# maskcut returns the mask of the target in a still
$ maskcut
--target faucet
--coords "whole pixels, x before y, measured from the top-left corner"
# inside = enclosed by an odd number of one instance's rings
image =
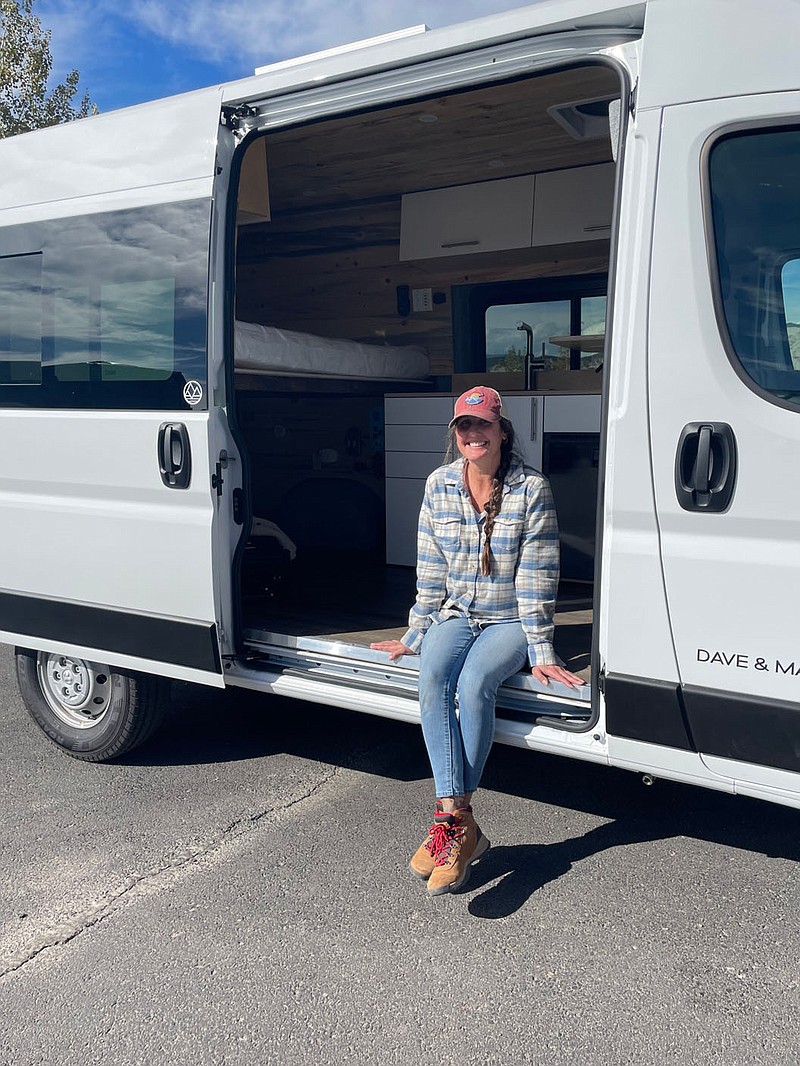
[[[529,391],[533,389],[533,371],[539,369],[543,369],[545,365],[545,345],[543,342],[541,359],[534,362],[533,357],[533,338],[534,332],[532,327],[526,322],[520,321],[515,324],[518,331],[525,331],[526,335],[526,352],[524,366],[524,372],[525,390]]]

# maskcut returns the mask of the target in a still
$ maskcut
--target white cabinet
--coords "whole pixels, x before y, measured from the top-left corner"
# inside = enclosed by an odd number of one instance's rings
[[[385,398],[386,523],[386,551],[388,564],[414,566],[416,562],[416,536],[417,522],[427,477],[443,460],[447,425],[452,415],[454,399],[451,395],[392,396]]]
[[[610,237],[614,194],[615,164],[600,164],[406,194],[402,198],[399,260],[404,261],[535,246],[555,245]]]
[[[614,193],[615,167],[612,162],[579,168],[542,173],[536,176],[536,189],[533,224],[533,246],[540,246],[610,238]]]
[[[402,199],[399,261],[447,256],[514,248],[530,247],[533,218],[534,192],[534,175],[526,175],[518,177],[425,191],[404,195]]]

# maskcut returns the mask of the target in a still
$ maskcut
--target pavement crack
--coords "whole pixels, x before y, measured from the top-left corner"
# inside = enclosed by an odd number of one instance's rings
[[[72,917],[45,930],[18,951],[0,959],[0,980],[24,968],[44,952],[64,946],[136,899],[156,893],[185,870],[206,865],[229,843],[246,835],[265,823],[276,823],[288,812],[311,799],[340,772],[340,767],[325,765],[325,772],[311,784],[281,802],[250,815],[236,819],[207,839],[180,850],[167,860],[142,872],[130,876],[115,890]]]

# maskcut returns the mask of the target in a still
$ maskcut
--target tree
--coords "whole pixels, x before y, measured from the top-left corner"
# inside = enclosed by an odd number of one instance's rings
[[[63,82],[48,90],[48,82],[52,68],[50,45],[51,32],[43,28],[39,19],[32,12],[33,0],[0,0],[0,138],[98,113],[86,92],[77,108],[72,103],[78,91],[79,73],[73,69]]]

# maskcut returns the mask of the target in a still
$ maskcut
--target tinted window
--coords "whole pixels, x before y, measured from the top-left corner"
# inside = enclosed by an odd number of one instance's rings
[[[710,154],[710,184],[715,253],[722,310],[732,356],[750,380],[763,391],[788,405],[800,405],[800,364],[797,357],[797,333],[800,316],[800,273],[797,268],[800,251],[800,213],[796,204],[800,181],[800,128],[779,128],[731,135],[717,142]]]
[[[0,404],[50,407],[183,409],[206,406],[206,335],[209,202],[195,201],[13,227],[0,232],[0,303]],[[192,380],[201,386],[201,403],[188,405],[183,388]],[[21,388],[22,380],[38,387]]]
[[[0,258],[0,384],[39,384],[41,380],[41,354],[42,320],[41,277],[42,255],[25,255]]]

